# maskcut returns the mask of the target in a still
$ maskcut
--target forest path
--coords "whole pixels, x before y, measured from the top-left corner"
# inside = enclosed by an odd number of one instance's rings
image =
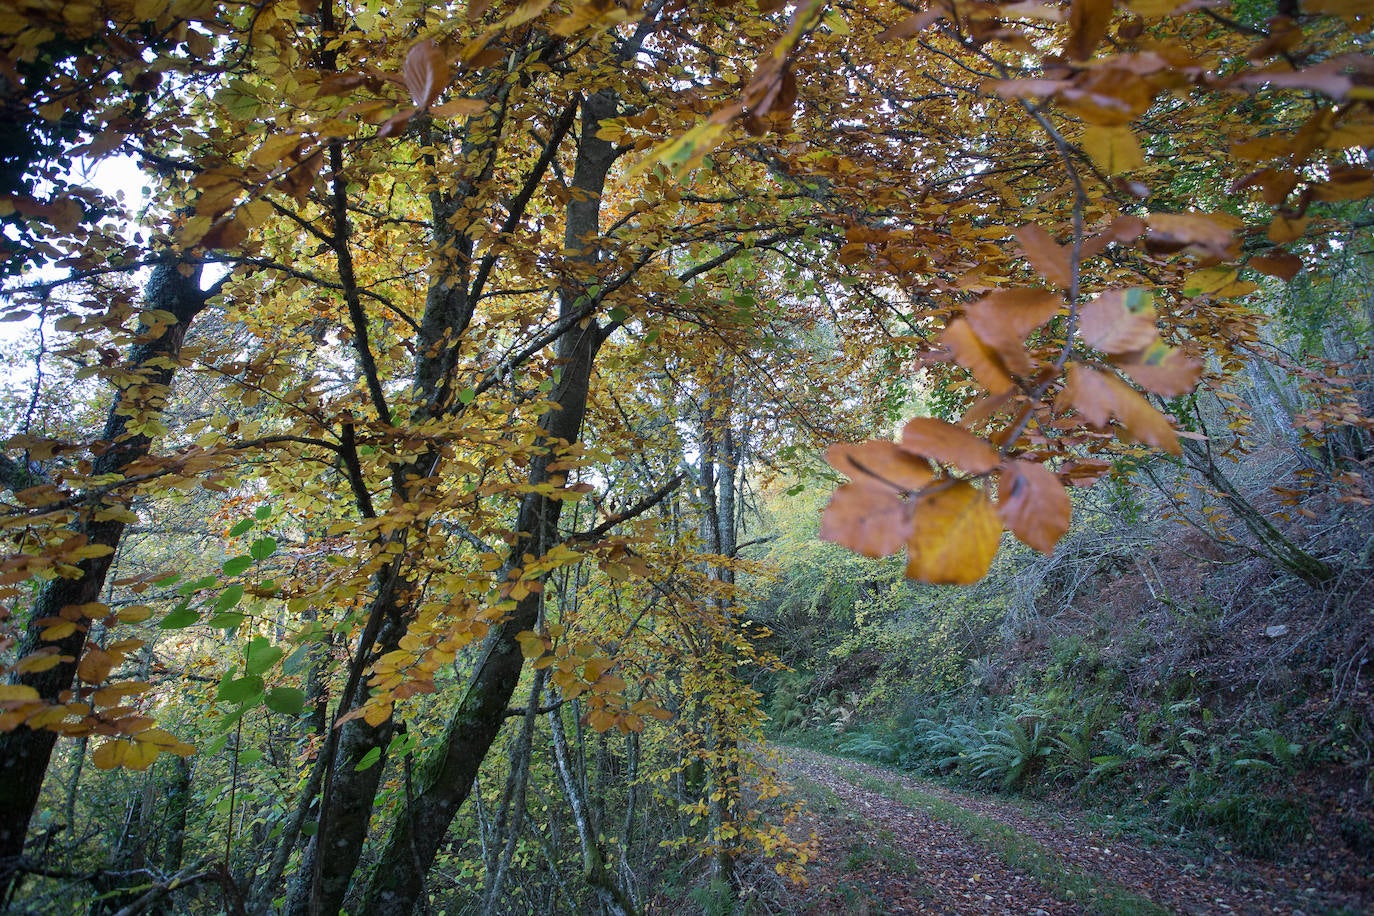
[[[1313,896],[1304,874],[1288,874],[1281,866],[1238,861],[1191,862],[1174,849],[1151,849],[1087,828],[1073,811],[1015,805],[998,799],[966,795],[878,767],[798,748],[778,747],[780,773],[808,803],[799,829],[816,833],[822,845],[818,860],[808,869],[810,886],[799,894],[799,912],[861,914],[1146,914],[1306,914],[1364,911]]]

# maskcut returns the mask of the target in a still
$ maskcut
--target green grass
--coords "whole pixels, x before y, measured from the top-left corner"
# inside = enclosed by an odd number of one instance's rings
[[[843,767],[837,773],[851,783],[927,813],[962,830],[974,840],[986,846],[1009,866],[1036,878],[1062,899],[1080,904],[1103,916],[1168,916],[1169,910],[1105,877],[1070,866],[1051,850],[1035,840],[1021,836],[1007,825],[975,813],[940,798]]]

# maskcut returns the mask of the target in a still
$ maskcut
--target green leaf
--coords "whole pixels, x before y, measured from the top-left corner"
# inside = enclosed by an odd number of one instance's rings
[[[247,650],[246,673],[250,675],[261,674],[277,662],[284,654],[283,649],[271,645],[265,637],[255,637],[249,644]]]
[[[244,587],[241,585],[233,585],[226,589],[221,593],[214,606],[214,610],[221,613],[229,610],[237,605],[242,599],[244,592]]]
[[[250,555],[255,559],[260,560],[264,560],[273,555],[277,548],[277,543],[275,539],[271,537],[265,537],[255,540],[250,547]]]
[[[160,629],[177,629],[189,626],[197,622],[200,614],[190,608],[183,602],[171,611],[159,624]]]
[[[388,746],[387,751],[388,756],[397,755],[404,755],[409,753],[417,746],[418,742],[416,735],[409,732],[405,732],[407,733],[394,735]]]
[[[227,742],[228,736],[227,731],[221,734],[206,745],[199,755],[205,757],[212,756],[220,751]]]
[[[208,626],[225,629],[233,629],[238,627],[245,618],[245,614],[237,612],[225,612],[214,615],[206,622]]]
[[[458,397],[459,401],[465,405],[471,404],[475,399],[476,395],[475,388],[469,387],[459,392]]]
[[[272,511],[271,505],[261,505],[255,511],[255,517],[259,520],[265,520],[271,517]]]
[[[355,772],[361,772],[370,768],[380,760],[381,752],[381,748],[375,747],[367,752],[358,762],[354,768]]]
[[[237,537],[242,535],[251,529],[254,524],[254,520],[250,518],[242,520],[234,525],[229,532],[230,536]]]
[[[261,677],[251,675],[221,683],[216,696],[217,700],[232,703],[248,705],[250,701],[260,696],[263,692],[264,685]]]
[[[249,765],[258,761],[263,757],[263,751],[257,748],[247,750],[241,754],[239,759],[241,764],[245,765]]]
[[[210,575],[194,581],[185,583],[178,589],[178,593],[187,596],[199,591],[215,586],[219,581],[216,576]]]
[[[242,555],[233,558],[225,562],[222,568],[225,575],[230,576],[236,576],[244,572],[252,565],[254,561],[252,557],[246,555]]]
[[[173,573],[155,581],[154,586],[162,588],[169,587],[179,581],[181,578],[180,574]]]
[[[300,833],[304,836],[309,837],[313,836],[317,833],[319,825],[317,819],[303,823],[300,829]]]
[[[266,706],[271,710],[289,716],[298,716],[302,711],[306,699],[305,694],[302,690],[290,687],[277,687],[268,692],[265,701]]]
[[[629,317],[629,313],[623,306],[615,306],[609,313],[609,317],[612,322],[623,322]]]

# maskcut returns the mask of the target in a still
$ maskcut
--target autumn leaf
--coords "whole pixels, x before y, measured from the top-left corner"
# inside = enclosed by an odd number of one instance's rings
[[[1091,424],[1098,427],[1105,427],[1113,417],[1119,422],[1125,431],[1138,440],[1173,454],[1182,453],[1176,432],[1165,417],[1132,388],[1115,376],[1073,363],[1069,363],[1067,382],[1055,404],[1059,407],[1071,406]]]
[[[942,336],[941,343],[950,350],[956,362],[971,372],[976,380],[993,395],[1005,393],[1015,386],[1007,368],[995,351],[976,336],[968,320],[961,318],[951,322]]]
[[[994,291],[965,309],[965,318],[980,344],[995,353],[994,358],[1015,374],[1028,375],[1033,369],[1033,365],[1026,353],[1024,343],[1028,334],[1051,319],[1064,308],[1064,300],[1059,296],[1045,289],[1011,289]]]
[[[1071,35],[1068,46],[1068,55],[1071,60],[1083,61],[1088,59],[1106,35],[1112,15],[1113,5],[1112,0],[1072,0],[1070,12]]]
[[[1071,250],[1058,244],[1047,231],[1038,225],[1028,224],[1017,229],[1015,235],[1031,265],[1048,281],[1064,289],[1069,289],[1072,282],[1072,265]]]
[[[1157,213],[1149,216],[1146,244],[1150,250],[1163,253],[1169,253],[1185,249],[1189,249],[1214,258],[1225,259],[1233,256],[1234,250],[1231,227],[1224,221],[1211,215],[1196,213],[1171,214]]]
[[[1002,528],[998,515],[982,491],[967,481],[957,481],[916,500],[908,544],[907,577],[932,584],[962,585],[977,582],[985,576],[998,549]]]
[[[1010,460],[1003,465],[998,480],[998,513],[1002,521],[1015,536],[1033,548],[1047,554],[1052,552],[1056,543],[1068,529],[1071,517],[1071,505],[1067,492],[1055,474],[1040,464],[1022,460]]]
[[[1195,388],[1203,369],[1202,362],[1190,356],[1180,349],[1156,340],[1137,352],[1122,354],[1112,359],[1112,363],[1138,384],[1156,394],[1167,397],[1178,397],[1189,393]]]
[[[107,677],[117,660],[115,656],[98,647],[93,646],[88,649],[78,665],[77,672],[79,679],[88,684],[99,684]]]
[[[432,39],[425,39],[412,46],[406,57],[403,67],[404,81],[414,103],[419,109],[426,109],[435,101],[450,82],[451,72],[443,53]]]
[[[903,449],[911,452],[960,469],[970,474],[984,474],[996,467],[1001,460],[997,450],[984,440],[961,428],[935,418],[919,417],[911,420],[904,426],[900,444]]]
[[[1259,255],[1254,256],[1247,262],[1248,266],[1258,271],[1285,281],[1289,281],[1303,269],[1303,262],[1299,256],[1276,248]]]
[[[1079,315],[1079,328],[1085,342],[1094,348],[1110,354],[1124,353],[1143,349],[1157,339],[1156,313],[1153,304],[1153,295],[1147,290],[1133,288],[1124,290],[1110,290],[1081,305]]]
[[[928,485],[935,476],[928,463],[890,441],[873,440],[859,443],[833,445],[825,452],[826,461],[836,470],[850,477],[856,484],[879,487],[893,492],[916,491]]]
[[[1138,140],[1132,130],[1126,125],[1110,126],[1087,125],[1083,132],[1081,143],[1083,150],[1105,174],[1114,175],[1140,168],[1146,163]]]

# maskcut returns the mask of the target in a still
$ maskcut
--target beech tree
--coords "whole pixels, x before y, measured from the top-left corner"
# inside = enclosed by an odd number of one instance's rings
[[[1265,11],[1156,0],[720,3],[701,8],[665,0],[379,5],[328,0],[237,4],[179,0],[111,0],[102,4],[9,4],[0,64],[5,104],[33,126],[1,206],[18,263],[50,265],[60,280],[12,272],[6,316],[40,329],[31,403],[50,398],[52,373],[102,387],[84,395],[109,409],[104,429],[5,417],[5,618],[0,757],[7,783],[0,851],[15,873],[55,736],[98,736],[96,767],[146,769],[161,752],[192,752],[153,716],[177,692],[177,671],[155,688],[126,661],[154,648],[188,676],[210,633],[233,649],[214,669],[214,751],[258,714],[297,716],[313,703],[324,730],[304,742],[265,871],[245,888],[224,868],[225,887],[264,908],[290,871],[289,912],[339,912],[351,894],[368,913],[410,913],[508,718],[522,722],[509,798],[521,794],[545,678],[594,730],[635,733],[692,705],[666,688],[633,696],[613,668],[631,658],[650,682],[687,657],[702,671],[738,703],[715,702],[713,848],[727,879],[737,823],[738,739],[748,734],[750,695],[729,674],[752,650],[731,616],[739,463],[777,463],[771,448],[746,457],[737,410],[750,403],[796,442],[821,445],[846,482],[826,509],[821,534],[872,558],[906,550],[908,576],[935,583],[973,583],[986,573],[1005,530],[1047,553],[1070,525],[1069,486],[1092,484],[1122,455],[1183,452],[1167,402],[1268,355],[1245,300],[1261,275],[1287,281],[1321,257],[1348,204],[1373,195],[1374,67],[1367,52],[1369,13],[1355,0],[1285,0]],[[579,570],[618,595],[667,589],[692,551],[712,599],[691,611],[711,638],[654,655],[649,635],[566,646],[574,598],[565,591],[550,623],[550,582]],[[196,487],[206,494],[225,555],[187,564],[137,560],[109,575],[131,524]],[[74,178],[76,161],[135,158],[154,187],[136,236],[116,200]],[[897,443],[881,437],[904,378],[921,369],[952,393],[957,416],[909,418]],[[593,831],[581,831],[588,878],[605,907],[626,909]],[[691,469],[698,539],[645,523],[675,502]],[[636,422],[698,395],[695,442]],[[582,803],[559,720],[548,723],[560,780],[575,813]],[[190,376],[212,391],[194,417],[160,413]],[[1335,410],[1312,421],[1368,428],[1366,417]],[[151,270],[141,308],[128,293],[136,271]],[[205,308],[228,333],[196,337]],[[804,855],[777,836],[759,834],[757,846]],[[523,678],[530,691],[524,718],[510,714]],[[403,802],[386,794],[403,765]],[[798,347],[811,334],[834,347]]]

